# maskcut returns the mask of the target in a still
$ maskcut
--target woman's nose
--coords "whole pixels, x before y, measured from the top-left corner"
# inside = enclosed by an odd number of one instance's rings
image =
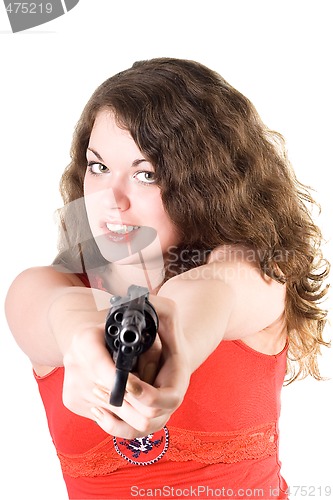
[[[103,203],[108,210],[113,210],[126,211],[130,206],[130,200],[128,192],[125,183],[121,182],[111,182],[107,189],[103,190]]]

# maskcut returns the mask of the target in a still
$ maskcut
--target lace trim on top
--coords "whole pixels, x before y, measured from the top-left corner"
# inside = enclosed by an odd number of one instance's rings
[[[173,427],[168,427],[169,437],[169,446],[166,452],[161,458],[161,462],[166,461],[182,462],[191,461],[207,464],[215,464],[219,463],[230,464],[248,460],[257,460],[273,455],[277,452],[277,440],[276,423],[273,422],[242,431],[224,432],[218,432],[212,433],[186,430]],[[72,455],[58,452],[58,456],[60,460],[63,473],[72,477],[90,477],[107,475],[122,467],[134,467],[133,462],[121,456],[116,450],[113,436],[108,436],[105,440],[92,449],[84,453]]]

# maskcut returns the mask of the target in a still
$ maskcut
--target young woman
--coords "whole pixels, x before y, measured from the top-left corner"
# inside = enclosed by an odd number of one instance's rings
[[[113,499],[157,496],[217,498],[288,498],[287,485],[280,474],[279,439],[280,390],[284,381],[310,375],[320,380],[317,358],[322,346],[328,345],[323,336],[326,314],[321,305],[329,266],[321,254],[321,232],[310,217],[311,195],[297,180],[287,159],[280,135],[269,130],[261,121],[253,105],[218,74],[195,61],[163,58],[140,62],[104,82],[93,94],[82,113],[74,134],[71,162],[62,177],[61,190],[65,206],[60,213],[60,242],[58,256],[51,266],[26,270],[16,278],[9,291],[6,303],[8,322],[17,341],[32,363],[70,499]],[[159,320],[158,335],[153,347],[140,357],[138,369],[129,375],[122,406],[109,404],[115,380],[115,364],[105,344],[105,323],[111,296],[125,296],[131,284],[147,288]]]

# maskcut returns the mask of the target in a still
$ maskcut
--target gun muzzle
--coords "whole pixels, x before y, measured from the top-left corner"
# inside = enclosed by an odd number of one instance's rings
[[[157,313],[148,299],[149,294],[147,289],[139,286],[131,285],[128,289],[128,295],[125,297],[113,297],[111,300],[111,307],[106,320],[105,331],[105,338],[106,346],[112,356],[116,366],[116,370],[114,386],[111,392],[110,403],[114,406],[121,406],[122,404],[129,372],[135,369],[139,355],[149,349],[155,340],[158,327],[158,318]]]

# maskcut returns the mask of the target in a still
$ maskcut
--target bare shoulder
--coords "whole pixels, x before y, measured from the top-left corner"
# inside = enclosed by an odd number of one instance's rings
[[[7,293],[5,304],[5,311],[8,325],[14,337],[21,348],[29,357],[33,361],[35,357],[40,358],[48,339],[54,352],[56,349],[56,345],[49,332],[48,313],[49,307],[55,295],[64,290],[73,290],[75,286],[77,290],[84,285],[77,276],[62,269],[58,269],[51,266],[46,266],[42,267],[35,267],[24,270],[14,279]]]
[[[224,301],[232,302],[233,308],[224,336],[225,339],[241,339],[255,335],[273,325],[283,315],[285,307],[285,286],[263,274],[258,265],[254,254],[251,249],[238,246],[225,245],[213,250],[206,265],[200,266],[175,277],[169,281],[173,281],[172,291],[175,295],[179,286],[178,296],[187,296],[187,289],[196,288],[198,294],[206,294],[216,303],[218,308],[223,308]]]
[[[238,288],[240,285],[251,284],[251,287],[265,288],[269,292],[275,290],[279,290],[283,295],[285,286],[273,279],[263,274],[256,259],[256,255],[254,250],[238,245],[224,245],[213,250],[206,264],[192,269],[181,274],[174,278],[179,281],[186,280],[218,280],[223,282],[233,288]]]
[[[14,289],[17,292],[25,290],[26,288],[30,288],[30,292],[38,291],[37,285],[72,286],[83,286],[82,282],[77,275],[67,271],[64,268],[51,266],[42,266],[36,267],[29,268],[21,272],[14,280],[9,290],[10,291]]]
[[[56,268],[52,266],[42,266],[38,267],[29,268],[21,272],[13,281],[8,291],[5,302],[5,308],[8,324],[14,334],[18,328],[22,329],[22,318],[25,318],[25,324],[29,319],[36,323],[42,316],[44,310],[47,310],[47,305],[51,298],[61,290],[70,289],[76,286],[84,286],[79,277],[60,268]]]
[[[5,309],[8,325],[16,339],[26,337],[28,329],[37,330],[39,323],[46,331],[47,325],[46,314],[48,310],[49,304],[54,296],[62,290],[72,289],[84,285],[78,277],[71,273],[50,266],[32,267],[21,272],[13,281],[8,290],[5,302]]]

